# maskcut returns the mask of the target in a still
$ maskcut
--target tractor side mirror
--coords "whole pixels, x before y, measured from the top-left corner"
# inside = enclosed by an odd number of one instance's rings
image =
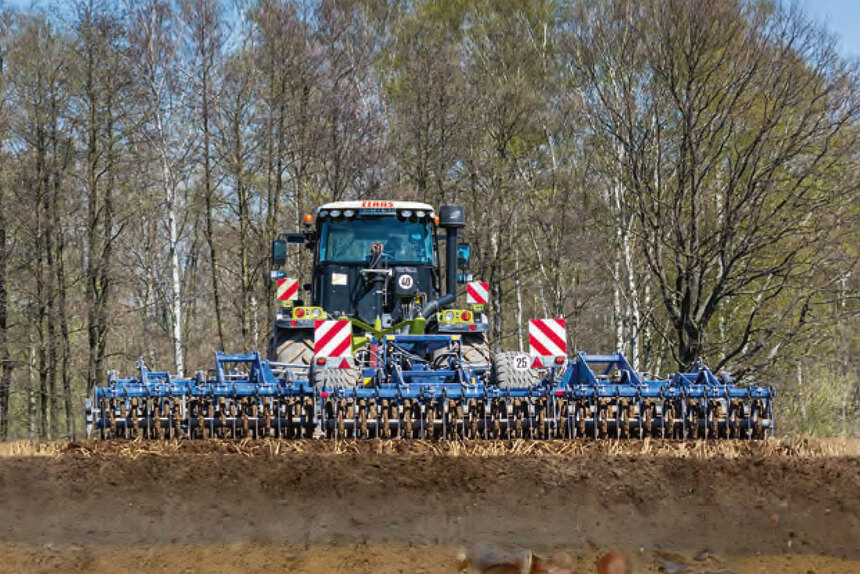
[[[305,244],[306,240],[305,234],[301,232],[292,232],[286,234],[286,242],[289,244]]]
[[[273,267],[280,267],[286,264],[287,256],[287,242],[281,239],[277,239],[272,242],[272,248],[271,259]]]
[[[457,247],[457,269],[463,271],[470,269],[471,265],[471,245],[468,243],[460,243]]]

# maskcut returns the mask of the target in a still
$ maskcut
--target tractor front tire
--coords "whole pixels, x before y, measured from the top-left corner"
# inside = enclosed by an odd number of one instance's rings
[[[503,389],[529,388],[537,385],[540,381],[539,373],[535,370],[528,367],[526,362],[527,368],[518,368],[517,361],[522,361],[523,354],[514,352],[500,352],[495,355],[492,365],[491,381]]]
[[[314,355],[314,344],[313,333],[305,330],[292,330],[278,329],[270,340],[267,352],[267,359],[272,362],[310,365]]]

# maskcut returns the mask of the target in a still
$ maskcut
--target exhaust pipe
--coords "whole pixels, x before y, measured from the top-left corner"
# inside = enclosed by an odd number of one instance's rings
[[[453,295],[456,299],[457,289],[457,263],[458,229],[465,227],[465,211],[463,206],[459,205],[441,205],[439,215],[439,226],[446,230],[446,294]]]
[[[446,230],[446,263],[445,267],[446,285],[446,293],[442,296],[429,302],[421,312],[422,317],[428,318],[439,310],[455,302],[457,294],[457,263],[458,229],[465,227],[465,211],[463,206],[457,205],[441,205],[439,213],[439,226]]]

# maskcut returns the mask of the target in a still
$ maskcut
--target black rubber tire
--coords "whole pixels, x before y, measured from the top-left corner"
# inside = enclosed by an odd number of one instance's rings
[[[361,375],[361,370],[355,367],[347,369],[332,369],[328,368],[322,369],[316,369],[313,365],[311,368],[310,378],[314,386],[315,390],[319,391],[324,387],[334,388],[333,387],[351,388],[356,386]]]
[[[463,335],[461,340],[462,344],[462,352],[463,360],[466,365],[490,365],[490,349],[484,333],[474,334]]]
[[[526,369],[519,369],[515,368],[515,358],[522,353],[510,352],[500,352],[495,355],[493,359],[492,366],[491,381],[495,384],[504,389],[519,388],[528,388],[540,383],[540,378],[539,373],[535,370],[530,368]]]
[[[467,334],[461,336],[462,350],[462,354],[464,366],[472,366],[470,365],[490,367],[490,350],[484,332],[477,334]],[[449,354],[451,352],[447,347],[433,351],[431,359],[434,362],[439,357]]]
[[[268,360],[273,362],[299,364],[310,365],[314,355],[314,345],[313,332],[306,330],[286,330],[278,329],[269,342],[267,353]]]

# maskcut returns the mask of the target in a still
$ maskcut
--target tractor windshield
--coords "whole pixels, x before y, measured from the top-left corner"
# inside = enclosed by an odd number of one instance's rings
[[[390,263],[433,264],[433,242],[429,221],[410,221],[388,216],[372,218],[326,220],[322,223],[320,237],[320,262],[361,263],[370,261],[371,247],[374,243],[382,243],[386,259]]]

